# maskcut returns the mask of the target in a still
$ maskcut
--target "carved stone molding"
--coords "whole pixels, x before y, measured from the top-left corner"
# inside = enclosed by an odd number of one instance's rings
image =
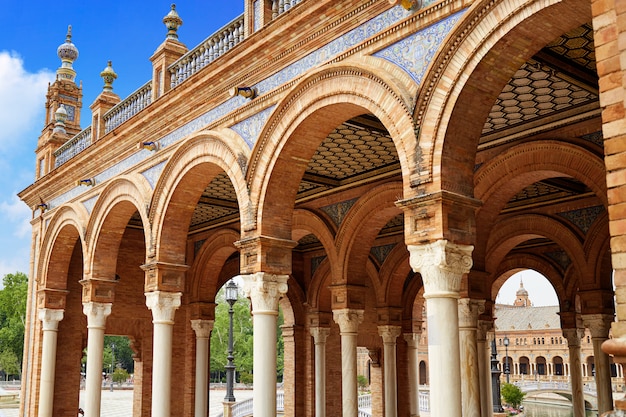
[[[486,341],[490,332],[493,330],[494,326],[494,322],[491,320],[478,320],[477,325],[477,340],[480,341]]]
[[[214,320],[202,320],[199,319],[195,320],[191,320],[191,326],[195,333],[197,339],[207,339],[209,338],[214,325]]]
[[[175,293],[156,291],[145,293],[147,307],[152,311],[154,324],[174,324],[174,317],[176,309],[181,306],[181,301],[182,293],[178,292]]]
[[[321,327],[311,327],[310,330],[311,335],[314,339],[314,343],[317,345],[318,344],[325,344],[328,336],[330,334],[330,330],[329,328]]]
[[[608,339],[609,331],[614,320],[614,316],[606,314],[583,314],[582,319],[585,327],[589,329],[591,334],[592,338]]]
[[[248,275],[242,275],[244,282],[244,294],[251,299],[253,314],[278,314],[278,304],[279,300],[288,290],[288,275],[275,275],[262,272]]]
[[[338,310],[333,310],[333,318],[335,322],[339,325],[341,335],[356,334],[358,330],[358,326],[362,323],[364,316],[364,310],[346,309],[342,309]]]
[[[474,246],[453,244],[446,240],[439,240],[428,244],[420,245],[408,245],[408,249],[410,253],[410,264],[414,272],[419,272],[422,276],[425,289],[424,298],[435,297],[457,297],[460,290],[462,275],[469,272],[472,266],[472,260],[471,256]]]
[[[63,319],[64,314],[64,310],[58,309],[40,308],[38,311],[38,317],[42,322],[42,327],[44,331],[57,331],[59,322]]]
[[[458,301],[459,321],[459,326],[461,329],[465,328],[474,329],[478,329],[478,318],[480,314],[484,313],[485,309],[485,300],[474,300],[467,298],[463,298]]]
[[[87,327],[90,329],[105,329],[106,322],[106,318],[111,314],[112,304],[110,303],[87,302],[83,304],[83,312],[87,317]]]
[[[568,343],[568,347],[581,347],[581,340],[584,336],[584,332],[585,332],[584,328],[565,328],[561,330]]]
[[[379,334],[383,340],[383,344],[395,344],[398,337],[401,333],[401,326],[386,325],[378,326],[378,330]]]
[[[420,334],[416,333],[404,333],[403,335],[404,339],[409,347],[412,348],[417,348],[419,344],[420,336]]]

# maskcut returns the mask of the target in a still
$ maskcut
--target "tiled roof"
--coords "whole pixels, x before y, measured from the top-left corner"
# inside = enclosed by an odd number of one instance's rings
[[[560,329],[560,319],[558,315],[559,306],[529,307],[518,307],[499,304],[495,306],[495,315],[496,319],[495,324],[497,331],[520,331],[535,330]]]

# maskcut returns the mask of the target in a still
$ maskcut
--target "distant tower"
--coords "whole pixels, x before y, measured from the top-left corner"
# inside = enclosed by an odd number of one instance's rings
[[[78,50],[71,40],[71,26],[69,26],[65,42],[58,47],[57,54],[61,61],[61,65],[56,72],[56,80],[48,88],[45,105],[46,111],[44,128],[39,138],[36,152],[37,158],[36,179],[45,175],[54,168],[52,155],[61,145],[81,131],[80,122],[80,111],[82,107],[82,86],[78,86],[75,81],[76,73],[72,66],[73,62],[78,58]]]
[[[528,307],[532,306],[532,302],[529,298],[528,291],[524,288],[522,280],[520,278],[520,287],[517,291],[516,294],[516,298],[514,304],[514,306],[523,307]]]

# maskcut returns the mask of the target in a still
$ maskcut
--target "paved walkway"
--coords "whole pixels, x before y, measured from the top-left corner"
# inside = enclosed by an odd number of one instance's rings
[[[112,392],[108,390],[102,390],[102,400],[101,417],[132,417],[132,402],[133,394],[132,390],[116,390]],[[225,396],[225,390],[211,390],[209,396],[209,417],[214,417],[223,411],[222,401]],[[252,390],[236,390],[234,393],[237,402],[252,398]],[[19,409],[13,408],[11,409],[0,409],[0,417],[19,417]],[[84,391],[81,391],[80,406],[84,406]]]

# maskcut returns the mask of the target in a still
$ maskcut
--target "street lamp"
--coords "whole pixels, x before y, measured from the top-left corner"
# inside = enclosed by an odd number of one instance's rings
[[[234,357],[233,354],[233,312],[234,314],[233,306],[238,298],[238,285],[231,279],[225,287],[225,298],[229,305],[229,328],[228,351],[228,357],[227,355],[228,364],[225,366],[227,379],[227,392],[224,401],[232,403],[236,401],[233,392],[235,366],[233,362]]]
[[[503,341],[505,348],[505,367],[504,372],[506,376],[506,380],[507,384],[510,382],[509,377],[510,374],[509,361],[508,351],[509,341],[508,337],[505,334]]]
[[[504,411],[501,404],[500,379],[500,372],[498,368],[498,363],[495,338],[491,342],[491,371],[492,393],[492,404],[493,412],[500,413]]]

